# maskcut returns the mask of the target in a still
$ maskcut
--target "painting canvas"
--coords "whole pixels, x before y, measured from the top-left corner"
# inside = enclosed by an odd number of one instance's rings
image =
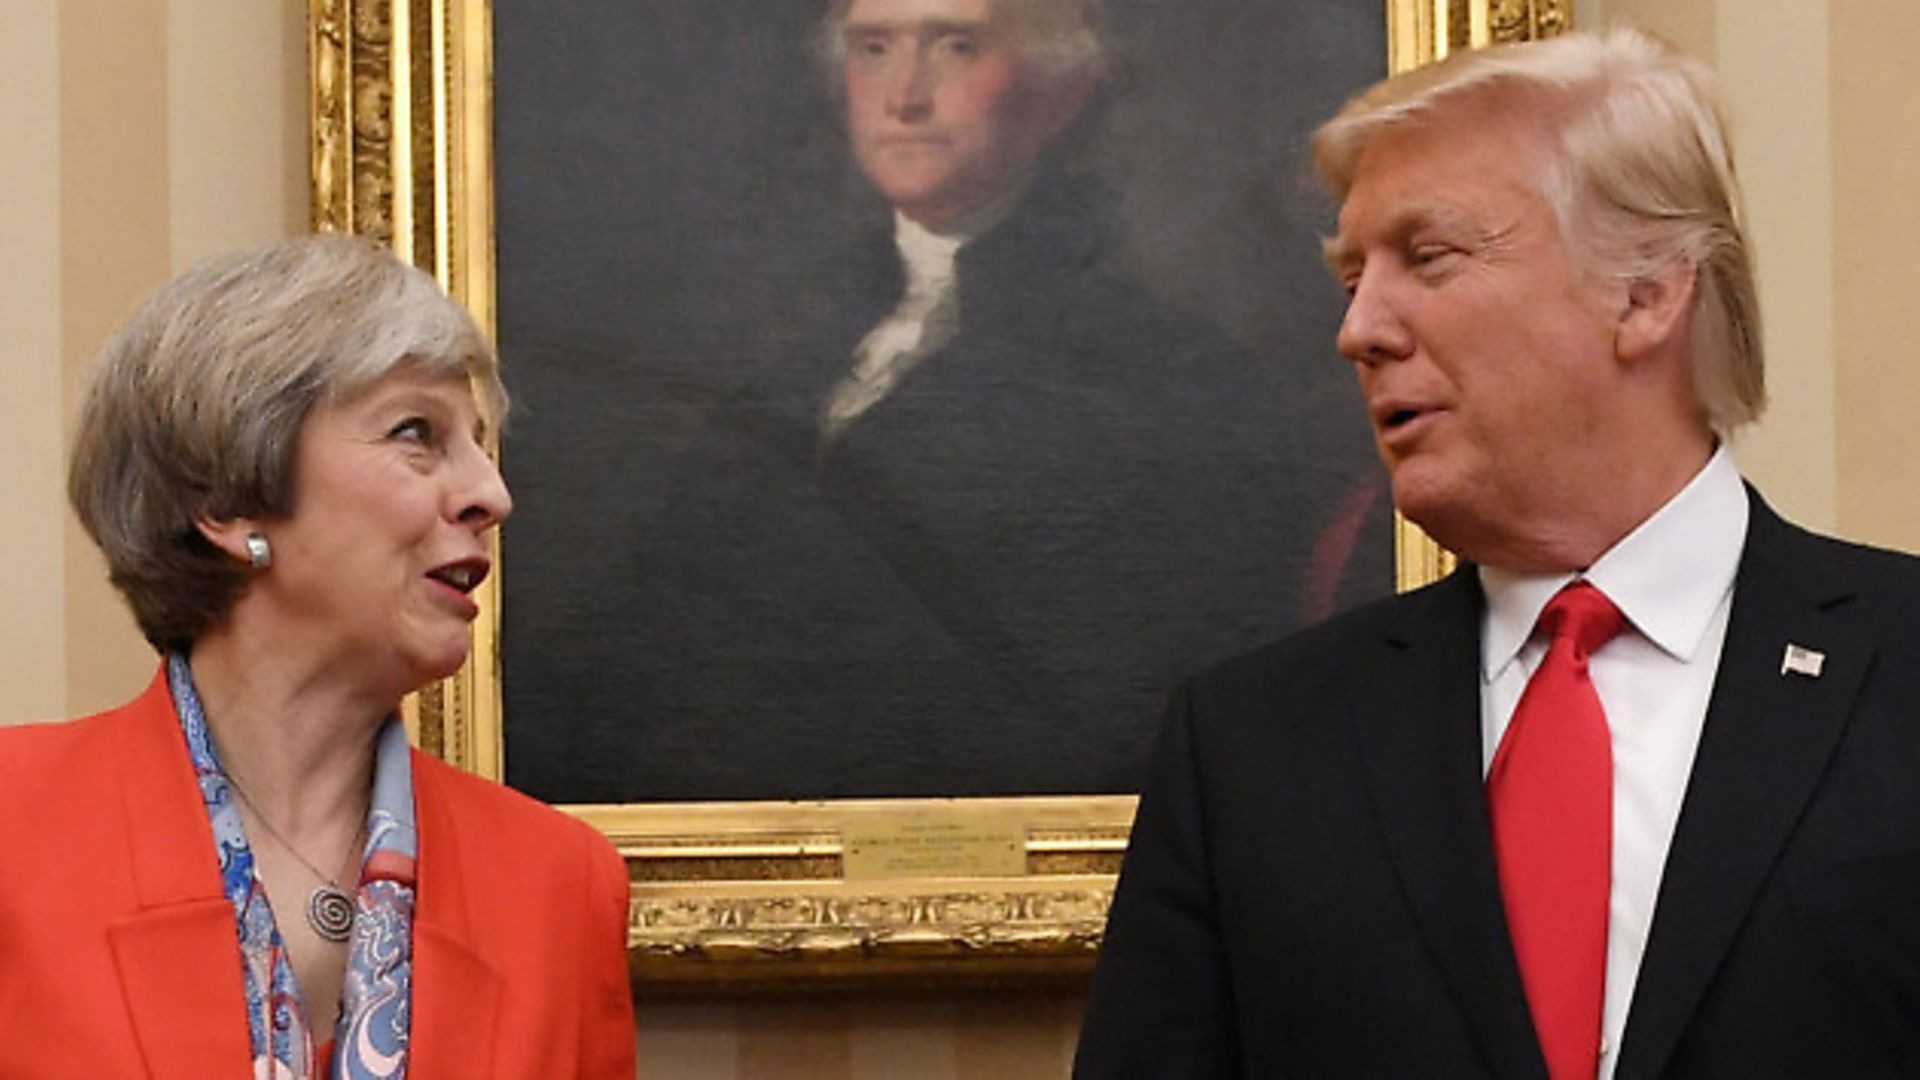
[[[508,782],[547,801],[581,803],[1116,793],[1135,790],[1165,697],[1183,675],[1394,587],[1392,519],[1350,370],[1332,347],[1343,301],[1317,256],[1332,214],[1306,169],[1307,134],[1349,94],[1379,76],[1387,49],[1379,0],[1242,0],[1005,6],[1085,8],[1097,16],[1097,52],[1019,107],[942,93],[936,84],[998,47],[988,26],[957,60],[950,40],[888,34],[926,0],[860,0],[835,24],[824,1],[587,0],[563,6],[496,0],[493,9],[497,325],[515,405],[501,450],[518,509],[504,530],[500,659]],[[986,139],[968,193],[937,214],[902,173],[975,137]]]

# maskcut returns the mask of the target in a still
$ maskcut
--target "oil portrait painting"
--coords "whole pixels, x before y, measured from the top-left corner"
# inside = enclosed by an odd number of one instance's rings
[[[514,404],[501,455],[518,507],[504,533],[500,654],[508,781],[549,802],[582,803],[1121,793],[1135,791],[1168,693],[1187,674],[1394,587],[1392,518],[1350,368],[1333,350],[1343,299],[1318,258],[1332,213],[1307,176],[1311,127],[1384,69],[1381,0],[780,0],[588,0],[561,6],[496,0],[493,10],[498,333]]]

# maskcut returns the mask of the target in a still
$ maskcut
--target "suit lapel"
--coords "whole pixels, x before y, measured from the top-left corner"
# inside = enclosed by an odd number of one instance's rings
[[[1836,574],[1808,535],[1782,522],[1750,491],[1752,519],[1738,574],[1727,634],[1697,755],[1672,843],[1622,1045],[1621,1075],[1655,1075],[1663,1069],[1826,768],[1872,658],[1873,638],[1849,585]],[[1781,670],[1789,643],[1825,653],[1819,678]]]
[[[1483,792],[1480,739],[1479,624],[1482,602],[1477,576],[1470,567],[1407,601],[1404,618],[1390,631],[1357,681],[1356,702],[1367,778],[1407,901],[1494,1076],[1545,1076],[1504,920]]]
[[[135,1035],[152,1076],[187,1078],[246,1071],[251,1057],[233,911],[221,890],[211,831],[172,704],[163,669],[145,693],[128,707],[115,750],[129,863],[138,900],[138,912],[109,928],[109,939]]]
[[[416,752],[412,755],[418,847],[415,922],[413,930],[412,1020],[409,1072],[422,1076],[487,1076],[493,1074],[495,1020],[503,982],[476,946],[465,894],[458,832],[437,770],[448,767]]]

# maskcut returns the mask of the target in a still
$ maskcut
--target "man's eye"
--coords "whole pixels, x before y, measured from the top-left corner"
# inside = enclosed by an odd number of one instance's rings
[[[941,43],[941,47],[947,54],[960,57],[970,57],[977,54],[979,47],[977,42],[971,35],[961,34],[953,34],[944,38]]]
[[[875,37],[866,37],[853,40],[851,52],[858,57],[874,59],[884,57],[887,53],[887,44],[883,38]]]
[[[1363,269],[1357,262],[1342,259],[1336,263],[1331,263],[1328,268],[1336,284],[1349,299],[1355,296],[1360,285]]]
[[[1431,266],[1459,253],[1459,249],[1445,244],[1425,243],[1414,246],[1411,250],[1410,261],[1416,267]]]

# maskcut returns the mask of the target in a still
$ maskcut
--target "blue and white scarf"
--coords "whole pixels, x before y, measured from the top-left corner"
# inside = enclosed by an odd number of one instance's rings
[[[234,907],[256,1080],[314,1080],[319,1066],[331,1080],[404,1079],[410,1031],[410,984],[416,841],[409,755],[404,728],[397,718],[388,719],[378,738],[367,842],[356,892],[345,979],[335,1025],[331,1061],[319,1062],[293,971],[263,882],[259,879],[230,782],[218,762],[186,658],[176,653],[168,657],[169,684],[212,828],[225,894]]]

